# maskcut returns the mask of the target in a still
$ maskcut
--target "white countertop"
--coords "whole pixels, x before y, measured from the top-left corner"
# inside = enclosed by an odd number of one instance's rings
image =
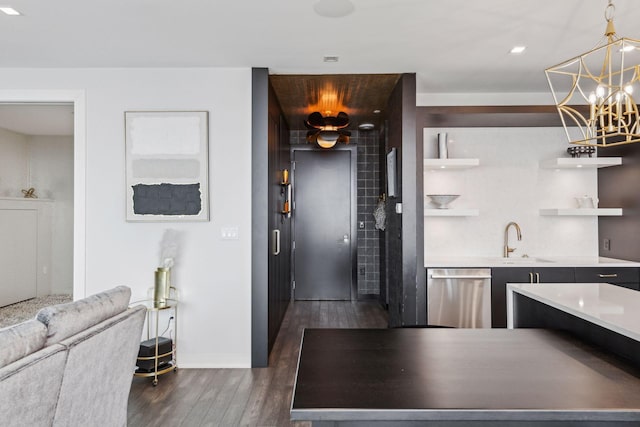
[[[500,257],[429,257],[425,263],[425,267],[432,268],[471,267],[640,267],[640,262],[636,262],[611,258],[599,257],[540,257],[532,256],[527,258],[517,257],[504,258]]]
[[[511,303],[511,292],[516,292],[560,310],[640,342],[640,292],[622,287],[604,283],[549,283],[529,284],[507,283],[508,307]],[[511,309],[508,308],[509,325],[511,325]]]

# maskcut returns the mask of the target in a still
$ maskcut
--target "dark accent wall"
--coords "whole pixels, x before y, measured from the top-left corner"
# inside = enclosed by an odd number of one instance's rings
[[[357,145],[357,218],[358,222],[357,235],[357,290],[358,298],[367,298],[380,294],[380,248],[381,237],[383,233],[375,229],[374,224],[373,211],[377,203],[379,194],[386,190],[381,190],[380,181],[380,135],[378,131],[369,131],[351,130],[350,145]],[[308,145],[306,138],[307,130],[294,130],[290,132],[291,145]],[[360,221],[364,222],[365,228],[359,228]]]
[[[599,256],[623,259],[634,261],[640,261],[640,190],[640,143],[598,149],[598,156],[605,157],[622,157],[622,166],[602,168],[598,170],[598,189],[599,207],[623,207],[623,217],[599,217]],[[603,239],[610,239],[610,250],[604,250]]]
[[[428,106],[417,107],[417,127],[420,132],[425,127],[543,127],[562,126],[556,107],[552,105],[527,105],[523,106]]]
[[[252,237],[252,273],[252,292],[251,301],[252,305],[251,336],[252,367],[266,367],[268,363],[268,288],[269,270],[268,266],[269,234],[269,214],[268,209],[269,180],[268,165],[269,160],[268,145],[268,70],[264,68],[253,68],[252,73],[252,227],[251,233]]]
[[[291,298],[291,218],[281,213],[284,208],[284,202],[287,197],[287,188],[282,183],[282,171],[287,168],[290,172],[291,166],[289,135],[289,129],[281,107],[271,84],[269,84],[269,104],[268,108],[269,122],[268,150],[269,154],[268,174],[269,178],[269,239],[274,239],[273,230],[280,230],[280,252],[275,255],[270,244],[268,255],[269,259],[268,308],[268,348],[270,353],[275,341]]]
[[[268,356],[276,337],[290,297],[290,222],[280,214],[281,186],[281,169],[289,168],[288,129],[269,83],[268,69],[255,67],[252,71],[252,248],[252,294],[251,298],[252,310],[251,329],[252,367],[268,367]],[[271,248],[274,228],[281,229],[281,254],[275,257]]]
[[[424,235],[423,202],[422,198],[423,188],[423,145],[417,143],[416,110],[416,87],[415,74],[403,74],[390,96],[387,108],[387,137],[385,153],[390,152],[392,148],[396,148],[397,154],[396,176],[398,197],[388,198],[387,207],[386,255],[387,283],[389,306],[390,326],[425,324],[426,320],[426,281],[423,257]],[[395,209],[398,203],[402,203],[402,213],[398,214]]]

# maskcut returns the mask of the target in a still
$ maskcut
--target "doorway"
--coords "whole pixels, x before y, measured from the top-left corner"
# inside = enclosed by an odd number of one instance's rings
[[[0,195],[5,196],[0,209],[2,234],[5,245],[0,245],[0,263],[6,279],[0,282],[0,306],[18,302],[36,297],[46,298],[51,295],[72,296],[73,289],[73,103],[0,103],[0,131],[2,138],[0,149]]]
[[[292,149],[293,169],[292,179],[294,191],[294,212],[292,224],[293,230],[293,292],[295,300],[357,300],[356,251],[357,247],[356,210],[356,159],[357,151],[353,145],[326,150],[309,147],[296,147]]]
[[[86,150],[85,119],[86,115],[85,92],[80,90],[68,91],[34,90],[19,91],[0,91],[0,105],[33,106],[53,107],[58,106],[70,107],[72,112],[72,130],[71,135],[72,145],[68,167],[72,168],[72,189],[68,194],[69,200],[67,201],[69,222],[63,233],[70,237],[64,242],[65,247],[58,252],[54,246],[53,258],[59,257],[61,253],[66,253],[67,261],[72,267],[64,273],[64,280],[72,285],[69,288],[75,299],[83,298],[85,294],[85,252],[85,190]],[[54,154],[58,147],[51,145],[41,144],[43,148],[35,158],[34,168],[52,164],[47,150],[53,150]],[[34,180],[30,182],[35,188],[48,179],[45,175],[39,184],[31,170]],[[50,268],[45,274],[53,274]],[[41,143],[44,141],[35,141]]]

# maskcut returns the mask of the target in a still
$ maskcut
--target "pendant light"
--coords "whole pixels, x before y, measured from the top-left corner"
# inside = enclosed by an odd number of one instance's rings
[[[640,117],[635,99],[640,93],[640,40],[618,37],[615,31],[613,20],[615,7],[610,0],[605,10],[606,29],[602,40],[591,50],[545,70],[548,82],[568,139],[571,144],[606,147],[640,142]]]
[[[323,116],[320,112],[315,112],[310,114],[305,122],[305,126],[310,129],[307,134],[307,140],[310,142],[315,142],[322,148],[328,149],[334,147],[337,142],[349,143],[350,132],[344,129],[349,125],[349,118],[346,113],[341,112],[336,116]]]

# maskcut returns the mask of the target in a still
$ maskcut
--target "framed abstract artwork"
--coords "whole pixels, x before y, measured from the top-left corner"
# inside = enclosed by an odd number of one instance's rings
[[[208,111],[130,111],[125,113],[126,193],[126,221],[209,221],[208,181]]]

